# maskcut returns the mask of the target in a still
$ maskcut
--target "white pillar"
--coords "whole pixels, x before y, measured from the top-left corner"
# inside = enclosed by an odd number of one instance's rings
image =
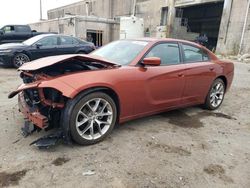
[[[175,16],[175,0],[169,0],[168,3],[169,1],[168,8],[168,13],[167,24],[166,37],[171,37],[172,31],[173,31]]]

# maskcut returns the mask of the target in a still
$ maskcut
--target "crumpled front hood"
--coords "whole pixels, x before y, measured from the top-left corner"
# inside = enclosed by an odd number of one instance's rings
[[[78,59],[88,61],[94,61],[105,64],[106,65],[110,65],[112,66],[117,65],[118,67],[118,64],[102,58],[98,56],[90,55],[72,54],[68,55],[64,55],[52,56],[39,59],[35,60],[25,64],[18,69],[18,70],[25,71],[32,71],[37,70],[42,68],[51,66],[55,64],[62,63],[71,59]]]

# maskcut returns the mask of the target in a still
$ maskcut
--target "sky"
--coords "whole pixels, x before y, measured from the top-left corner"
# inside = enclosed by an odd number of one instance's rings
[[[10,24],[26,24],[33,23],[39,21],[40,17],[40,0],[0,0],[0,28],[5,25]],[[47,10],[55,8],[69,4],[80,1],[81,0],[42,0],[43,19],[47,19]]]

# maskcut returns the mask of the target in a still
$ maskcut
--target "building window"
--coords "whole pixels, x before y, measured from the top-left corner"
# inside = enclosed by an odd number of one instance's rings
[[[161,12],[161,20],[160,25],[163,26],[167,25],[167,21],[168,11],[168,7],[162,7]]]

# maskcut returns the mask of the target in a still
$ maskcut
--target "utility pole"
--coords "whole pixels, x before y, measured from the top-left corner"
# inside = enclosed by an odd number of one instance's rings
[[[137,0],[134,0],[133,5],[133,10],[132,15],[135,16],[136,12],[136,6]]]
[[[245,15],[243,28],[241,38],[239,47],[239,51],[238,54],[241,54],[243,45],[243,42],[245,34],[247,23],[248,16],[250,4],[250,0],[248,0],[247,5],[247,7]]]
[[[40,0],[40,20],[42,20],[42,0]]]
[[[166,30],[166,36],[167,38],[171,37],[171,34],[173,30],[175,17],[175,0],[168,0],[168,14]]]

